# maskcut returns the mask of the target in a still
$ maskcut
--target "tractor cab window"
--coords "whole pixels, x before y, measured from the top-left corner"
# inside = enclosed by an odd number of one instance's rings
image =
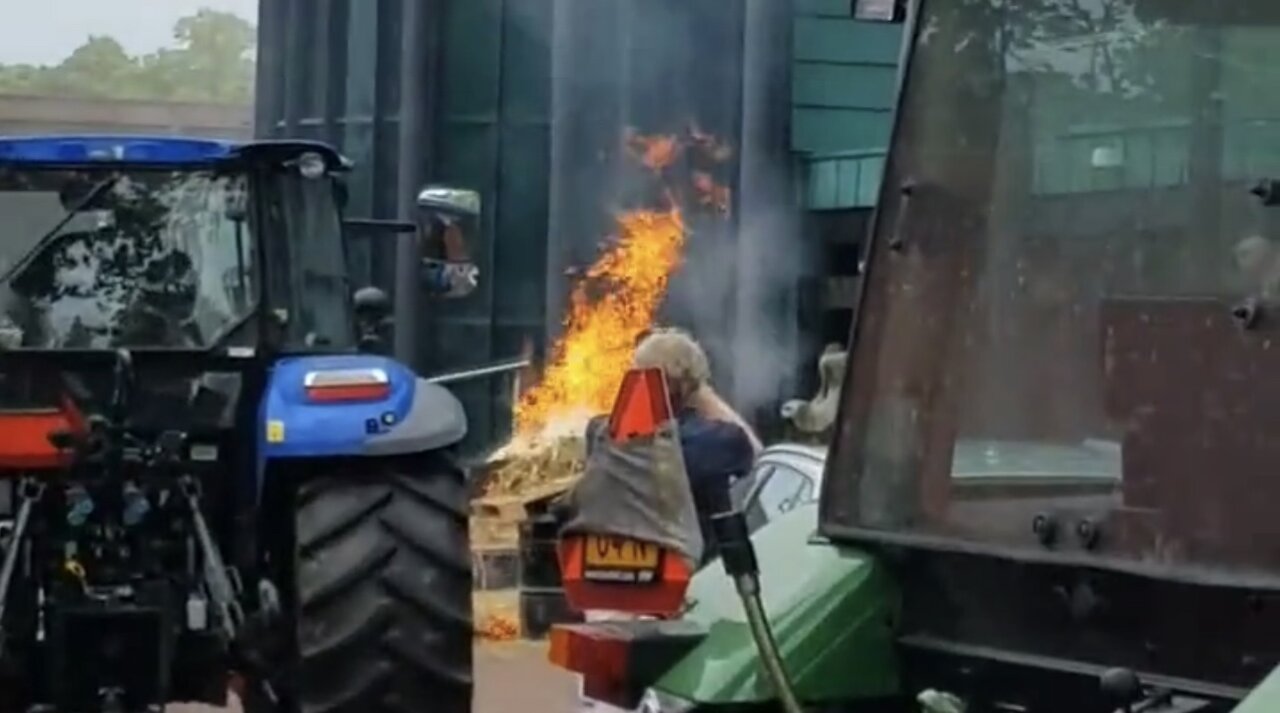
[[[258,290],[253,271],[254,231],[244,210],[245,176],[208,171],[130,170],[68,170],[9,168],[0,175],[0,348],[103,349],[119,347],[203,349],[216,343],[254,312]]]
[[[1271,504],[1279,497],[1280,353],[1280,208],[1267,208],[1252,190],[1260,178],[1280,178],[1280,12],[1274,0],[1038,0],[924,0],[921,4],[857,334],[840,438],[834,447],[823,524],[832,534],[889,532],[1093,558],[1126,567],[1195,565],[1280,568]]]
[[[342,349],[354,344],[354,318],[351,311],[351,289],[347,273],[345,248],[332,183],[326,178],[310,179],[290,172],[280,176],[270,204],[273,222],[283,227],[280,240],[273,241],[269,248],[273,263],[273,306],[278,317],[283,317],[288,346],[295,349]]]

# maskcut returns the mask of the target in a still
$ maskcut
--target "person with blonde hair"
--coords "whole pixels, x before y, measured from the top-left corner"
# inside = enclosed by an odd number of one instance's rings
[[[640,337],[635,348],[631,367],[638,369],[660,369],[664,374],[677,427],[680,454],[693,498],[702,542],[701,562],[717,557],[718,549],[710,530],[710,516],[731,509],[730,485],[749,473],[762,444],[750,425],[723,400],[711,386],[709,359],[700,344],[686,331],[674,328],[653,328]],[[607,426],[608,415],[599,415],[588,423],[585,441],[589,459]]]
[[[637,345],[632,364],[634,368],[658,368],[664,372],[671,395],[673,409],[679,414],[683,412],[690,416],[696,415],[709,420],[736,426],[750,443],[753,455],[760,450],[761,444],[751,427],[710,386],[710,365],[705,351],[691,335],[679,328],[656,328],[647,331]]]
[[[715,557],[718,549],[710,532],[710,516],[731,508],[729,495],[731,483],[748,474],[762,444],[751,427],[712,389],[709,360],[702,346],[685,331],[674,328],[654,328],[636,346],[632,368],[656,368],[663,371],[678,424],[681,449],[703,535],[705,561]]]

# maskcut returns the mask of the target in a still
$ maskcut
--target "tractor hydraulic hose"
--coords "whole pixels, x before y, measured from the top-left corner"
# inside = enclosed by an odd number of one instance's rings
[[[0,568],[0,645],[3,645],[4,634],[3,621],[9,590],[18,559],[35,504],[43,497],[45,486],[43,482],[29,478],[21,481],[17,490],[22,502],[4,555],[3,564]]]
[[[220,624],[228,641],[233,643],[237,640],[239,630],[246,618],[237,598],[239,588],[232,580],[200,509],[200,490],[198,481],[190,476],[184,476],[180,481],[182,492],[189,507],[203,561],[204,579],[212,603],[218,611]]]
[[[790,679],[786,671],[762,602],[758,564],[744,515],[739,510],[712,515],[712,529],[721,550],[722,563],[742,601],[748,625],[766,672],[785,713],[803,713]]]

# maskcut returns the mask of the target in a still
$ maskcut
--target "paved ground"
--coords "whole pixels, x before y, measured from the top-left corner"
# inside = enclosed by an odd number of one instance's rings
[[[525,711],[540,713],[577,713],[577,683],[574,677],[552,666],[547,660],[547,644],[520,640],[506,643],[478,641],[475,648],[475,688],[473,713],[515,713]],[[476,592],[474,606],[477,623],[500,621],[515,625],[518,620],[518,593],[514,590]],[[234,704],[224,709],[184,704],[167,706],[167,713],[241,713],[241,709]]]
[[[577,685],[575,678],[546,662],[546,645],[534,642],[514,642],[499,644],[480,644],[476,650],[476,683],[473,713],[516,713],[520,711],[535,711],[539,713],[572,713],[576,711]]]
[[[525,711],[540,713],[575,713],[577,700],[577,683],[574,677],[551,665],[547,660],[547,644],[520,640],[505,643],[477,642],[475,650],[475,691],[473,713],[514,713]],[[518,627],[518,593],[514,590],[476,592],[474,599],[474,609],[477,622],[502,620]]]
[[[520,711],[532,711],[538,713],[575,713],[577,684],[573,677],[547,663],[545,644],[521,641],[508,643],[483,643],[477,645],[475,655],[476,681],[473,713],[516,713]],[[168,713],[240,713],[240,708],[234,704],[225,709],[183,704],[168,706]]]

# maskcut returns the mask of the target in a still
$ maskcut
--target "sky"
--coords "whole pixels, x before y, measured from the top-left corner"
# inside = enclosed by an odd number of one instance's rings
[[[0,12],[5,20],[0,26],[0,63],[57,64],[93,34],[114,36],[131,55],[142,54],[173,45],[172,28],[177,19],[205,8],[231,12],[256,22],[258,0],[0,0]]]

